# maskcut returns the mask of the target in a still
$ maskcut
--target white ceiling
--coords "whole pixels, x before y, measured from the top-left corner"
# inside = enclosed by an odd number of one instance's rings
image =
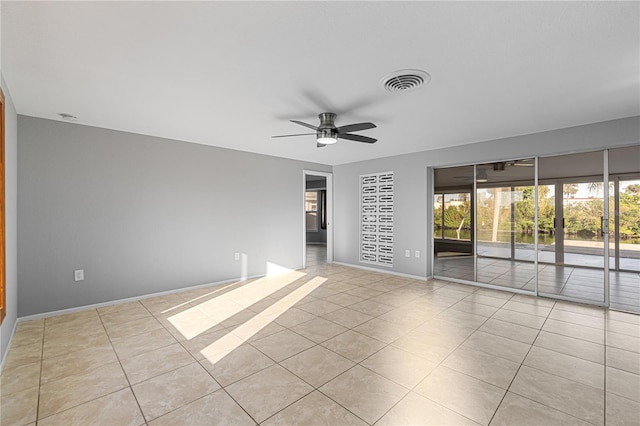
[[[60,111],[77,115],[77,123],[333,165],[640,115],[640,2],[124,2],[2,2],[2,70],[19,114],[54,119]],[[371,120],[379,127],[360,133],[380,140],[374,145],[345,141],[317,150],[313,136],[271,140],[272,135],[307,132],[288,118],[316,124],[318,112],[336,112],[338,125]],[[383,75],[404,68],[419,68],[431,73],[432,82],[419,90],[400,94],[387,93],[378,86]]]

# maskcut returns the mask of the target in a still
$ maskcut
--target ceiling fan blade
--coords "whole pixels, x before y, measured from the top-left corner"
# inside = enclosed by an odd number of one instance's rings
[[[338,133],[338,138],[350,140],[359,142],[368,143],[374,143],[378,140],[376,139],[359,135]]]
[[[277,138],[290,137],[299,136],[312,135],[316,135],[316,133],[306,133],[302,134],[296,134],[284,135],[280,135],[272,136],[272,138]]]
[[[317,148],[321,148],[326,147],[326,144],[317,143]]]
[[[339,134],[340,133],[345,133],[364,130],[375,128],[376,128],[376,125],[372,123],[368,122],[363,122],[365,123],[359,123],[342,126],[337,128]]]
[[[300,121],[294,120],[289,120],[292,122],[296,124],[303,125],[301,126],[307,127],[314,130],[317,130],[317,127]]]

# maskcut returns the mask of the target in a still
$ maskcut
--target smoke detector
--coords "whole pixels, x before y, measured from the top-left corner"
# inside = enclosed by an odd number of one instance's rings
[[[407,69],[403,70],[399,70],[386,75],[381,79],[380,84],[387,92],[397,93],[415,90],[430,82],[431,78],[430,74],[424,71],[415,69]]]

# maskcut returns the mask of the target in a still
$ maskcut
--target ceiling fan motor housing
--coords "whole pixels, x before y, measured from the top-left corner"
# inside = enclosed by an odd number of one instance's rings
[[[338,136],[338,132],[335,123],[336,114],[326,112],[319,114],[320,124],[317,129],[317,139],[325,139],[325,138],[337,140]]]
[[[336,129],[335,122],[336,114],[327,112],[319,114],[320,124],[318,127],[318,130],[332,129],[334,130]]]
[[[326,138],[337,139],[338,135],[337,129],[333,128],[329,128],[321,129],[323,128],[318,128],[317,133],[317,139]]]

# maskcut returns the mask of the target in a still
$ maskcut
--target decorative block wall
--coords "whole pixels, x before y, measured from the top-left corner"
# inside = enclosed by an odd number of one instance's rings
[[[383,173],[360,175],[360,191],[361,195],[360,208],[361,215],[360,242],[360,262],[393,267],[393,240],[394,176],[392,171]]]

